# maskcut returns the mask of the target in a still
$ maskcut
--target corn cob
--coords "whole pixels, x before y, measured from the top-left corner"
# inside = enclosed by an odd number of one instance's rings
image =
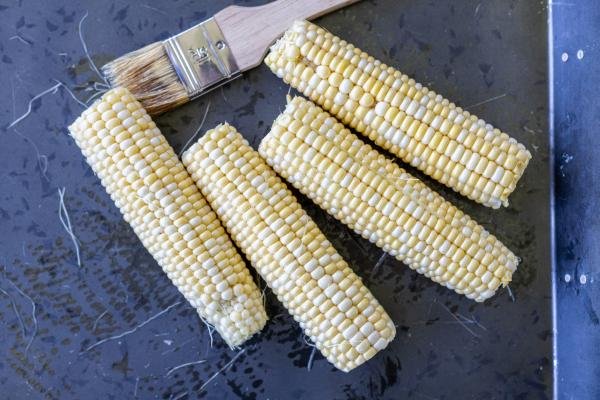
[[[284,112],[276,119],[270,132],[261,142],[259,152],[276,171],[330,214],[413,269],[439,283],[477,301],[482,301],[492,296],[499,286],[509,283],[518,263],[517,257],[492,235],[463,213],[425,185],[359,139],[334,118],[314,104],[297,96],[287,106]]]
[[[213,325],[230,347],[238,346],[263,327],[267,319],[260,293],[243,261],[231,242],[216,216],[155,124],[140,105],[125,88],[117,88],[108,92],[81,115],[70,128],[71,133],[88,162],[127,221],[145,246],[184,296],[196,310],[203,320]]]
[[[297,21],[272,48],[265,62],[274,73],[349,126],[408,163],[470,199],[493,208],[508,205],[508,199],[532,156],[522,144],[418,83],[319,27],[306,21]]]
[[[231,236],[284,305],[326,358],[339,369],[347,372],[371,358],[395,337],[395,327],[387,314],[305,212],[283,182],[232,126],[224,124],[210,131],[184,154],[183,163],[223,222]]]

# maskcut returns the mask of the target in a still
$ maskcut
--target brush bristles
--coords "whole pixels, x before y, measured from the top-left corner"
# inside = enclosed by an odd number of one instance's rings
[[[118,58],[102,67],[102,71],[113,87],[126,87],[151,115],[157,115],[176,107],[191,100],[175,71],[162,43],[156,42]]]

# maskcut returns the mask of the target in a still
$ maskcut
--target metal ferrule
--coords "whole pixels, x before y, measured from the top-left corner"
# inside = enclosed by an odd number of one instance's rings
[[[187,91],[190,98],[194,98],[223,84],[235,78],[240,75],[240,71],[220,28],[213,17],[183,32],[164,41],[163,44],[176,72]]]

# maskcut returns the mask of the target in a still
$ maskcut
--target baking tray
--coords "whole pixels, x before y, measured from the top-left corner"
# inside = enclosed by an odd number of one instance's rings
[[[98,65],[155,40],[164,39],[208,17],[231,2],[223,1],[92,1],[12,2],[0,0],[1,125],[0,168],[0,286],[8,294],[0,296],[0,398],[33,399],[127,398],[190,399],[413,399],[551,398],[553,390],[550,199],[551,193],[548,110],[548,11],[544,1],[364,1],[318,20],[323,26],[510,133],[529,147],[534,157],[512,198],[510,208],[494,211],[467,200],[411,169],[442,195],[475,218],[523,259],[511,285],[514,300],[505,289],[484,304],[477,304],[427,280],[391,258],[381,259],[382,252],[324,213],[296,192],[301,202],[352,268],[360,275],[397,324],[397,339],[368,364],[348,374],[338,372],[317,353],[308,371],[312,348],[305,343],[300,329],[267,289],[267,307],[271,320],[263,332],[245,346],[242,354],[229,350],[217,336],[212,345],[207,331],[193,310],[182,299],[124,221],[65,129],[83,109],[62,87],[32,103],[32,113],[14,128],[6,129],[7,124],[26,111],[30,98],[62,81],[82,100],[94,92],[85,90],[98,80],[85,56],[78,33],[83,15],[89,16],[81,23],[91,59]],[[156,120],[177,152],[192,135],[206,112],[205,129],[225,120],[237,126],[255,148],[283,107],[288,88],[262,65],[237,80]],[[58,219],[59,188],[65,188],[65,205],[81,248],[82,266],[77,265],[73,244]],[[208,361],[167,374],[175,366],[200,360]],[[577,200],[577,192],[564,190],[564,195]],[[575,157],[569,167],[589,159]],[[102,344],[85,353],[85,348],[104,340]],[[253,5],[264,2],[249,1],[238,4]]]
[[[600,5],[596,2],[587,0],[572,2],[553,2],[551,13],[551,51],[550,65],[552,96],[550,119],[552,126],[555,195],[553,200],[556,247],[556,272],[554,276],[556,347],[555,392],[558,399],[600,399],[600,363],[600,319],[597,311],[600,306],[600,291],[597,286],[600,249],[597,240],[599,235],[600,219],[593,209],[600,194],[598,175],[600,160],[597,153],[600,146],[600,137],[597,133],[600,111],[600,104],[594,92],[600,75],[598,44],[598,22],[600,18]]]

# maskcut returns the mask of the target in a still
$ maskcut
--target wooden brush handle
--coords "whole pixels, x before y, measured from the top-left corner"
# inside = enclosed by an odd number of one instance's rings
[[[230,6],[217,13],[214,17],[220,28],[231,50],[240,69],[246,70],[259,65],[269,47],[277,39],[292,25],[293,21],[300,19],[312,19],[351,4],[359,0],[278,0],[261,6],[253,7]]]

